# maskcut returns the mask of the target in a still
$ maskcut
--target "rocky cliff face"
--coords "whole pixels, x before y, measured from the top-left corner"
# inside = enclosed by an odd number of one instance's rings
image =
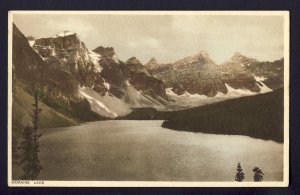
[[[13,75],[25,83],[27,87],[31,86],[35,78],[33,72],[39,73],[44,91],[43,101],[58,109],[65,107],[61,112],[71,114],[74,110],[71,106],[86,105],[88,101],[92,110],[102,116],[113,117],[128,114],[132,108],[141,107],[153,107],[168,110],[181,109],[214,102],[210,97],[215,97],[216,101],[230,97],[236,97],[269,91],[283,86],[283,59],[273,62],[260,62],[237,53],[225,63],[218,65],[211,59],[206,51],[201,51],[195,55],[189,56],[170,64],[161,64],[154,58],[144,65],[135,57],[131,57],[125,62],[119,59],[113,47],[104,47],[100,46],[90,51],[74,32],[64,31],[52,37],[43,38],[25,37],[14,25],[13,50]]]
[[[158,65],[152,60],[146,64],[147,67],[150,73],[156,77],[163,80],[168,88],[172,88],[173,92],[179,95],[181,95],[186,92],[193,94],[205,95],[210,97],[216,95],[218,91],[225,93],[227,92],[224,84],[222,81],[222,74],[218,67],[205,51],[198,52],[198,54],[184,58],[173,63],[167,64]]]
[[[80,41],[80,40],[76,34],[68,31],[64,31],[55,35],[57,36],[52,37],[36,39],[33,45],[34,50],[45,60],[53,58],[57,59],[57,63],[61,64],[69,69],[76,77],[79,81],[81,85],[93,86],[95,84],[99,85],[99,81],[96,81],[102,69],[98,62],[100,60],[101,56],[87,49],[84,43]],[[97,86],[95,87],[101,87]]]
[[[129,58],[126,62],[127,67],[128,67],[131,72],[140,73],[144,73],[148,75],[149,75],[148,71],[145,66],[143,66],[141,62],[135,57],[133,57]]]
[[[250,75],[254,77],[256,81],[260,81],[273,90],[283,87],[283,77],[284,59],[277,60],[273,62],[261,62],[255,59],[251,58],[249,58],[239,53],[235,53],[229,60],[221,65],[223,69],[224,70],[232,74],[238,75],[246,75],[250,76]],[[254,91],[259,91],[253,82],[250,87],[252,86]],[[256,83],[259,87],[260,86],[260,82]]]
[[[145,106],[160,106],[167,103],[167,98],[163,82],[158,79],[151,76],[143,65],[134,57],[125,62],[120,60],[112,47],[104,47],[100,46],[91,51],[80,40],[76,34],[68,31],[64,31],[52,37],[36,39],[32,37],[27,37],[32,48],[43,62],[48,64],[51,68],[56,67],[69,73],[74,77],[79,87],[79,96],[88,100],[93,108],[98,114],[110,117],[115,117],[119,115],[101,101],[108,101],[105,103],[110,103],[105,96],[110,96],[124,102],[128,107]],[[96,95],[90,89],[96,92],[98,100],[93,99],[89,94]],[[61,77],[62,80],[64,75],[56,75]],[[118,100],[112,100],[110,101],[119,102]]]
[[[158,68],[159,64],[156,58],[152,57],[145,65],[146,68],[151,70],[157,68]]]
[[[115,97],[121,98],[125,95],[126,81],[128,81],[138,90],[140,90],[153,97],[157,96],[166,97],[164,89],[163,83],[159,80],[150,76],[146,68],[141,64],[137,58],[133,57],[126,61],[126,64],[120,60],[112,47],[98,47],[92,51],[86,48],[85,44],[81,42],[76,34],[68,31],[64,31],[53,37],[36,39],[34,41],[33,47],[44,60],[60,66],[66,66],[78,79],[81,85],[91,87],[96,91],[102,95],[104,95],[108,92],[112,93]]]
[[[165,64],[160,64],[153,58],[145,65],[150,73],[156,77],[164,81],[165,85],[178,95],[181,95],[185,93],[205,95],[209,97],[213,97],[219,92],[225,94],[229,93],[226,84],[235,89],[247,90],[254,93],[263,92],[261,87],[268,87],[274,90],[283,86],[283,59],[275,62],[260,62],[254,59],[242,55],[238,53],[234,54],[230,59],[221,65],[217,65],[209,56],[206,51],[202,51],[195,55],[184,58],[173,63]]]
[[[258,86],[257,83],[253,74],[245,69],[245,67],[258,62],[257,60],[250,58],[248,58],[238,53],[235,53],[229,60],[224,63],[220,65],[220,70],[222,71],[223,77],[223,82],[228,84],[234,88],[237,89],[247,89],[253,92],[260,92],[259,84]]]
[[[15,74],[15,78],[23,83],[27,90],[31,91],[35,82],[41,82],[47,92],[62,96],[72,96],[73,93],[77,91],[77,81],[73,74],[55,58],[50,57],[46,59],[37,53],[35,49],[30,47],[26,37],[25,37],[14,24],[13,29],[13,65]],[[29,40],[32,41],[33,37]]]
[[[124,89],[126,85],[125,84],[126,79],[127,79],[126,75],[124,75],[123,71],[125,67],[124,63],[119,60],[117,55],[112,47],[107,47],[107,48],[100,46],[93,50],[96,54],[101,55],[101,57],[99,61],[98,61],[101,68],[102,69],[100,74],[101,76],[105,81],[105,85],[107,89],[111,93],[115,96],[119,98],[123,97],[125,92]],[[94,90],[98,91],[97,89]]]
[[[102,68],[101,75],[109,85],[109,91],[118,98],[123,98],[126,94],[126,90],[129,84],[133,86],[137,90],[141,92],[154,98],[160,97],[167,98],[164,86],[162,81],[158,79],[153,77],[149,74],[147,69],[143,66],[137,58],[133,57],[124,62],[120,60],[112,47],[108,47],[106,48],[101,46],[93,50],[96,53],[102,56],[99,63]]]
[[[167,99],[164,83],[161,80],[150,75],[146,67],[143,65],[141,63],[137,58],[133,57],[126,61],[126,66],[128,67],[129,71],[129,83],[133,85],[136,89],[143,91],[145,94],[149,95],[154,98],[158,96]]]
[[[284,60],[282,57],[281,59],[271,62],[258,62],[251,65],[245,67],[247,70],[261,79],[263,83],[273,90],[275,90],[283,87],[284,81]]]
[[[34,92],[34,87],[38,86],[40,100],[45,104],[46,109],[41,112],[45,113],[41,115],[44,117],[49,116],[53,116],[53,113],[60,112],[60,114],[55,114],[55,118],[51,120],[59,120],[63,118],[69,120],[87,121],[92,120],[98,120],[100,117],[91,111],[91,108],[84,103],[82,99],[78,98],[78,89],[79,83],[77,79],[67,66],[59,61],[59,59],[53,56],[42,57],[36,49],[32,47],[36,38],[32,37],[25,37],[15,25],[13,25],[13,52],[12,50],[13,57],[12,61],[13,65],[13,91],[13,105],[12,112],[16,115],[16,113],[31,113],[32,111],[30,107],[21,107],[17,104],[23,104],[32,105],[32,96]],[[18,125],[18,121],[23,121],[22,117],[13,119]],[[15,98],[15,94],[19,94],[20,97]],[[85,113],[84,115],[80,115],[77,113]],[[27,121],[28,124],[31,121]]]

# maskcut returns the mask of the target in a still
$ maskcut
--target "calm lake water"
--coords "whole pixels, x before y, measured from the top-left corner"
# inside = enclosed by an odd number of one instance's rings
[[[264,181],[282,181],[283,177],[283,145],[272,141],[266,141],[245,136],[220,135],[186,132],[176,131],[163,128],[161,126],[162,121],[129,121],[123,120],[115,121],[107,121],[93,122],[71,127],[46,129],[42,130],[43,134],[40,145],[40,159],[44,169],[41,173],[40,178],[47,180],[112,180],[116,181],[129,180],[158,181],[234,181],[237,163],[240,161],[245,174],[245,180],[249,181],[253,181],[253,175],[252,168],[256,166],[260,167],[265,174]]]

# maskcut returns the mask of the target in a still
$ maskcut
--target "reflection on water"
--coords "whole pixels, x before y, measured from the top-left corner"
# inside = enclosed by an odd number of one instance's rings
[[[234,181],[237,163],[240,162],[245,173],[245,180],[249,181],[253,180],[252,167],[259,166],[265,174],[264,181],[282,181],[283,177],[283,145],[272,141],[266,141],[252,138],[245,136],[238,136],[220,135],[186,132],[175,131],[159,127],[163,121],[102,121],[97,122],[87,123],[80,126],[50,129],[45,129],[41,138],[40,157],[44,169],[40,175],[42,179],[49,180],[126,180],[159,181],[169,180],[174,181]]]

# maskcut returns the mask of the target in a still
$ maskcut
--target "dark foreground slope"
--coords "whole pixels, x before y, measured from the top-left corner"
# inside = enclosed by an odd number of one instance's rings
[[[183,112],[177,112],[172,114],[172,116],[168,116],[166,121],[163,122],[162,126],[166,128],[177,130],[208,133],[219,134],[244,135],[268,140],[269,139],[279,142],[283,142],[283,90],[282,88],[270,93],[230,100],[197,108],[190,109]]]
[[[17,135],[17,136],[21,135],[22,130],[28,125],[31,124],[31,117],[33,110],[32,104],[34,99],[31,95],[18,86],[16,86],[13,91],[12,114],[12,125],[13,135]],[[70,117],[64,115],[58,112],[40,101],[39,105],[42,110],[39,117],[39,127],[42,128],[57,127],[72,126],[80,124],[77,121]]]

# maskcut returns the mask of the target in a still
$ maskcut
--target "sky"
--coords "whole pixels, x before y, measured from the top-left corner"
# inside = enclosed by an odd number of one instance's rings
[[[155,57],[159,63],[165,63],[174,62],[182,58],[199,53],[202,50],[206,50],[214,61],[219,64],[226,61],[236,52],[263,61],[271,61],[279,59],[283,57],[284,39],[284,16],[224,15],[180,15],[175,15],[123,15],[107,14],[103,15],[91,14],[87,15],[37,14],[14,14],[13,21],[25,36],[33,36],[37,38],[41,38],[53,36],[62,31],[67,30],[77,33],[81,41],[85,43],[88,48],[92,50],[99,46],[110,47],[114,47],[119,58],[124,61],[133,56],[137,57],[142,63],[146,63],[150,58]]]

